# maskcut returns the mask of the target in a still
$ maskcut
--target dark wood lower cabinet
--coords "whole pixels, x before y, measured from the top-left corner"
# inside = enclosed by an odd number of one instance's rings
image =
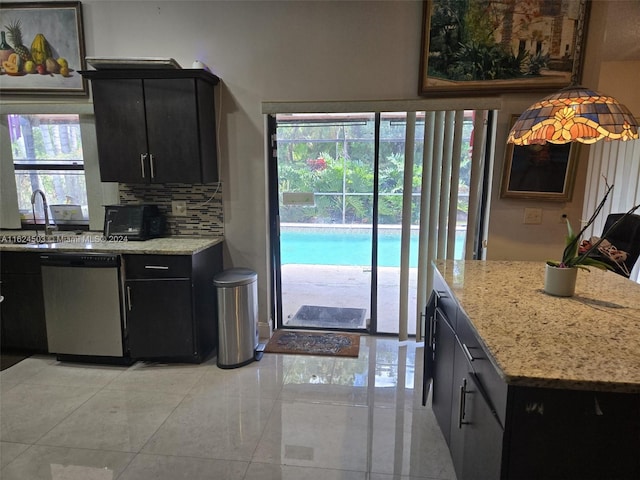
[[[434,413],[448,444],[458,479],[500,479],[501,469],[504,430],[491,401],[474,367],[474,362],[482,362],[483,358],[476,349],[464,343],[440,307],[436,307],[433,325],[436,331],[435,338],[435,349],[436,355],[433,379],[433,393],[432,402]],[[455,315],[456,324],[461,331],[465,330],[464,323],[466,319],[448,309],[448,316]],[[448,398],[450,403],[444,403],[445,393],[437,394],[438,390],[449,388]],[[440,378],[443,372],[448,372],[449,378]]]
[[[39,255],[35,253],[2,251],[0,255],[1,275],[0,294],[5,298],[0,305],[1,343],[3,351],[47,352],[47,341],[43,294]]]
[[[222,268],[222,243],[192,254],[170,255],[123,254],[125,269],[125,344],[132,359],[161,359],[200,362],[217,347],[217,301],[213,278]],[[3,351],[48,352],[43,290],[39,253],[1,251],[0,256],[1,278],[0,293],[4,298],[0,306],[1,345]]]
[[[454,374],[454,357],[456,349],[456,339],[454,330],[443,311],[438,308],[435,312],[434,333],[434,340],[437,347],[436,357],[433,366],[432,407],[435,415],[442,429],[443,434],[448,444],[451,440],[452,422],[452,406],[454,402],[454,384],[456,377]]]
[[[159,279],[126,281],[128,304],[127,323],[130,354],[132,358],[168,357],[187,357],[199,354],[194,343],[192,297],[191,278],[183,279]]]
[[[481,387],[478,379],[469,367],[457,364],[466,363],[466,359],[462,359],[457,355],[453,396],[456,402],[451,412],[451,437],[450,450],[459,480],[464,479],[500,479],[504,430],[493,414],[491,408],[481,392]],[[465,354],[459,349],[456,353]]]
[[[505,478],[584,479],[590,480],[615,479],[623,480],[640,478],[640,395],[620,393],[517,387],[510,394],[510,416],[508,428],[507,465]]]
[[[480,472],[486,475],[486,478],[500,478],[504,430],[493,414],[490,406],[481,392],[481,386],[478,377],[468,371],[460,385],[460,393],[463,398],[463,407],[462,422],[458,429],[463,433],[462,478],[477,479]]]
[[[156,358],[178,359],[199,362],[217,347],[217,302],[213,278],[222,268],[222,250],[220,244],[191,255],[124,255],[126,277],[125,288],[126,333],[130,356],[135,359]]]
[[[432,381],[432,404],[435,416],[449,447],[458,480],[552,480],[556,479],[595,480],[628,480],[640,478],[640,394],[517,386],[504,382],[483,346],[465,313],[451,305],[452,294],[442,279],[436,274],[432,299],[427,309],[427,332],[425,350],[425,382]]]

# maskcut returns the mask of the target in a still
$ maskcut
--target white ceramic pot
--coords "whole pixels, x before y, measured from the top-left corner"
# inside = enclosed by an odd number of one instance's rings
[[[544,291],[551,295],[565,297],[569,297],[574,295],[578,269],[576,268],[561,268],[548,265],[546,265],[545,276]]]

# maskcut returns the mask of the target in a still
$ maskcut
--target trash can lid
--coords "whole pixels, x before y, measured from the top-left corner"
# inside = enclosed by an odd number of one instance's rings
[[[231,287],[245,285],[255,282],[257,279],[257,273],[247,268],[232,268],[216,274],[213,279],[214,285],[220,287]]]

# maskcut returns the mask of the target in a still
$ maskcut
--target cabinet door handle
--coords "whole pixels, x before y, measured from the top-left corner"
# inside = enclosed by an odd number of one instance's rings
[[[150,164],[150,174],[152,179],[155,178],[154,159],[154,158],[153,154],[149,154]]]
[[[465,416],[466,398],[466,387],[467,383],[466,378],[464,378],[460,387],[459,409],[458,422],[458,428],[461,429],[463,425],[470,423],[464,421]]]
[[[127,294],[127,298],[128,310],[130,311],[132,310],[131,295],[131,291],[129,286],[126,287]]]
[[[461,345],[465,355],[467,358],[469,362],[472,362],[477,359],[473,356],[468,347],[465,343],[462,342]]]
[[[169,268],[168,266],[156,265],[145,265],[144,267],[145,269],[164,270],[168,270]]]
[[[141,155],[140,153],[140,158],[141,170],[142,178],[145,178],[145,160],[147,156],[147,154],[146,153],[142,153]]]

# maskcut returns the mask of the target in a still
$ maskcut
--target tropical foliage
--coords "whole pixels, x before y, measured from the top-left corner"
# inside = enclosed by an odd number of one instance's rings
[[[280,192],[314,192],[315,206],[280,205],[280,221],[295,223],[372,224],[375,174],[374,159],[373,119],[360,121],[328,123],[310,123],[282,124],[278,126],[278,171]],[[405,124],[402,119],[382,119],[378,174],[378,223],[383,224],[400,224],[402,219],[404,168]],[[416,225],[419,221],[419,200],[422,178],[422,166],[420,161],[415,161],[413,169],[412,193],[414,197],[411,222]],[[465,193],[470,171],[470,148],[467,141],[461,156],[461,191]],[[423,143],[416,142],[415,159],[422,158]],[[417,125],[416,138],[423,138],[424,123]],[[465,139],[471,136],[471,122],[464,127]],[[466,199],[459,207],[465,213]]]

